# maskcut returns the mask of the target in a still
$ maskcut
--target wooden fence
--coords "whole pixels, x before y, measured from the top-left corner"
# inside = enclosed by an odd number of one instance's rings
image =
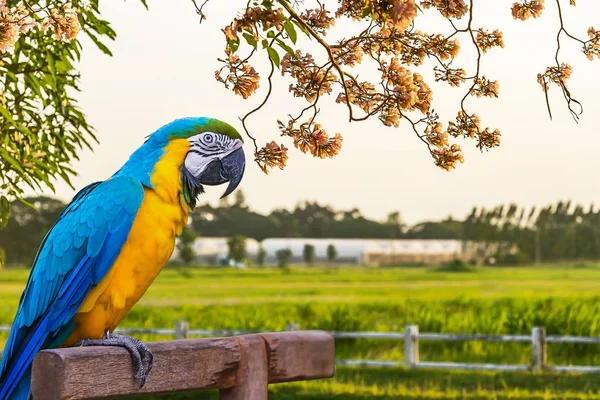
[[[396,367],[402,364],[409,368],[434,369],[486,370],[493,371],[537,371],[574,372],[600,372],[600,366],[551,366],[547,364],[547,343],[600,343],[600,337],[590,337],[547,335],[544,327],[533,327],[530,335],[498,335],[419,333],[418,325],[407,325],[403,333],[387,332],[345,332],[333,333],[333,337],[384,339],[398,339],[404,341],[404,362],[368,360],[337,360],[337,365]],[[525,342],[531,344],[531,355],[529,364],[494,364],[451,362],[419,361],[419,340],[442,341],[476,341],[499,342]]]
[[[435,333],[419,333],[418,325],[408,325],[403,332],[328,332],[336,339],[383,339],[404,341],[404,360],[400,361],[376,360],[336,360],[336,365],[343,365],[363,367],[395,367],[404,366],[411,368],[450,369],[504,371],[536,371],[543,370],[559,372],[600,372],[600,366],[564,366],[548,365],[546,349],[548,343],[563,343],[600,344],[600,337],[588,337],[564,335],[546,335],[545,327],[533,327],[530,335],[449,334]],[[530,343],[531,347],[530,364],[499,364],[423,361],[419,360],[419,341],[476,341],[499,342],[519,342]],[[227,336],[260,333],[255,331],[233,330],[215,330],[189,329],[188,322],[182,321],[177,323],[174,329],[133,328],[117,330],[122,333],[172,335],[179,339],[191,336]],[[298,330],[300,326],[296,323],[288,323],[285,327],[286,331]]]
[[[408,325],[402,332],[329,332],[330,337],[337,339],[377,339],[398,340],[404,347],[404,360],[395,361],[383,360],[363,360],[341,359],[335,360],[335,365],[342,365],[362,367],[395,367],[404,366],[410,368],[437,369],[486,370],[495,371],[538,371],[542,370],[560,372],[600,372],[600,366],[549,365],[546,350],[549,343],[561,343],[600,344],[600,337],[588,337],[564,335],[546,335],[545,327],[533,327],[530,335],[447,334],[435,333],[420,333],[417,325]],[[530,344],[530,364],[500,364],[449,362],[423,361],[419,359],[419,341],[475,341],[498,342],[521,342]],[[228,336],[256,334],[261,332],[238,330],[215,330],[189,329],[189,324],[182,320],[173,328],[154,329],[150,328],[133,328],[117,329],[118,332],[132,334],[144,334],[167,335],[180,339],[196,336]],[[298,331],[299,327],[295,322],[285,325],[285,331]],[[11,329],[6,326],[0,326],[0,331]]]
[[[35,400],[84,399],[143,394],[155,394],[207,389],[219,389],[219,400],[265,400],[268,396],[268,384],[333,377],[334,371],[334,339],[329,333],[318,331],[287,332],[256,334],[223,338],[177,340],[147,343],[154,355],[154,366],[144,387],[139,390],[139,384],[132,376],[133,366],[129,355],[125,349],[110,347],[84,347],[44,350],[37,354],[33,362],[32,393]]]

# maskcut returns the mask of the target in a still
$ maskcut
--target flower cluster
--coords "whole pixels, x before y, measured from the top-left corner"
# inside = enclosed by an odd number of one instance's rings
[[[553,66],[546,68],[545,74],[538,74],[537,79],[538,83],[542,86],[543,90],[546,91],[549,82],[553,82],[559,86],[564,87],[567,79],[571,76],[572,72],[572,67],[568,64],[563,63],[558,66]]]
[[[332,53],[336,61],[341,64],[353,67],[362,62],[364,52],[361,46],[360,46],[356,42],[352,43],[349,43],[344,46],[340,46],[332,47]]]
[[[499,47],[504,48],[503,36],[502,32],[496,29],[491,33],[487,32],[480,28],[477,32],[476,41],[479,48],[485,53],[493,47]]]
[[[461,68],[455,68],[457,69],[447,67],[443,68],[434,65],[435,81],[442,81],[449,82],[450,86],[457,87],[461,85],[466,79],[466,71]]]
[[[255,160],[263,171],[264,173],[268,174],[270,168],[278,167],[283,170],[286,165],[288,157],[287,152],[288,149],[283,145],[278,145],[275,141],[271,141],[273,142],[268,143],[262,148],[255,152]]]
[[[319,34],[326,35],[329,29],[334,26],[335,22],[335,18],[330,16],[330,12],[323,7],[315,9],[308,9],[304,11],[301,15],[302,19]]]
[[[6,0],[0,0],[0,53],[5,53],[14,46],[20,36],[35,28],[39,28],[43,30],[54,29],[56,40],[68,41],[76,37],[81,29],[78,18],[76,9],[72,7],[71,3],[67,2],[60,8],[55,8],[51,10],[44,9],[48,14],[44,16],[36,15],[23,5],[11,8],[7,7]]]
[[[583,51],[589,60],[593,60],[596,55],[600,60],[600,31],[596,30],[592,27],[590,27],[587,32],[590,39],[584,45]]]
[[[429,144],[441,149],[449,146],[448,138],[448,133],[443,131],[443,125],[439,122],[433,122],[428,124],[424,131],[425,135],[425,139]]]
[[[452,59],[458,55],[460,48],[459,43],[457,39],[450,39],[440,34],[427,34],[418,30],[410,31],[400,31],[396,29],[389,29],[384,27],[379,31],[368,36],[362,37],[354,41],[360,43],[365,53],[378,56],[385,55],[387,56],[392,55],[400,58],[402,64],[420,66],[426,56],[430,56],[444,60]]]
[[[243,15],[233,20],[231,24],[222,29],[229,40],[238,40],[238,33],[247,32],[256,32],[256,26],[261,25],[264,32],[274,27],[278,30],[281,30],[284,19],[282,9],[275,9],[262,7],[256,6],[258,7],[248,7]]]
[[[476,139],[477,141],[477,146],[480,150],[493,148],[499,146],[501,133],[497,129],[492,131],[488,128],[482,130],[480,125],[481,123],[479,116],[475,114],[470,115],[461,110],[458,114],[455,122],[450,122],[448,128],[448,134],[454,137],[462,137]]]
[[[401,31],[407,29],[412,23],[417,14],[417,7],[414,0],[340,0],[341,5],[336,13],[337,17],[344,15],[355,20],[361,20],[368,16],[380,27],[394,28]]]
[[[385,97],[377,92],[374,85],[369,82],[358,82],[349,78],[344,84],[347,89],[348,98],[345,92],[340,92],[335,102],[346,104],[350,103],[355,105],[362,109],[365,113],[369,114],[379,109],[380,106]]]
[[[464,161],[461,148],[458,144],[452,144],[451,146],[438,149],[433,149],[431,152],[435,162],[436,166],[449,171],[455,168],[458,162],[463,163]]]
[[[367,5],[365,0],[340,0],[340,6],[335,14],[336,18],[343,16],[348,17],[356,21],[361,20],[365,17],[364,12]]]
[[[491,81],[484,76],[476,78],[474,83],[468,94],[478,97],[498,97],[499,85],[498,81]]]
[[[337,132],[333,138],[329,138],[329,136],[320,124],[314,122],[312,118],[296,127],[295,125],[297,121],[293,119],[289,121],[287,125],[278,120],[279,128],[283,135],[288,136],[293,138],[295,147],[304,153],[309,153],[318,158],[332,158],[340,152],[342,144],[342,136]]]
[[[307,53],[303,55],[298,49],[293,55],[286,53],[281,62],[281,71],[282,75],[288,74],[295,79],[295,84],[290,84],[289,90],[296,97],[304,97],[307,101],[312,102],[316,100],[321,95],[332,91],[331,87],[332,83],[336,81],[336,77],[330,72],[332,68],[323,68],[316,65],[311,55]]]
[[[464,0],[425,0],[420,3],[423,8],[436,8],[444,17],[449,19],[451,18],[460,19],[467,13],[469,9]]]
[[[514,19],[526,20],[532,17],[537,18],[541,15],[544,9],[544,0],[526,0],[519,2],[515,2],[512,7],[512,15]]]
[[[455,122],[449,122],[448,132],[451,136],[456,137],[473,138],[479,133],[480,129],[480,118],[476,114],[470,115],[461,110],[459,112]]]
[[[390,96],[401,109],[412,111],[417,109],[425,113],[431,108],[432,94],[431,90],[419,73],[414,73],[400,64],[398,58],[393,57],[389,64],[383,61],[380,65],[380,70],[382,73],[382,80],[383,84],[386,89],[386,94]]]
[[[431,54],[437,56],[442,60],[448,60],[456,57],[459,53],[460,47],[458,39],[450,39],[440,34],[433,35],[428,35],[423,42],[423,47],[427,50],[428,54]]]
[[[378,114],[378,118],[384,125],[398,127],[404,111],[413,111],[417,110],[423,113],[428,112],[431,106],[432,94],[430,87],[425,83],[421,75],[401,66],[398,58],[393,57],[389,63],[382,61],[380,67],[383,91],[378,93],[373,84],[366,82],[358,82],[353,79],[347,80],[343,83],[346,91],[339,93],[336,102],[340,103],[356,105],[366,113],[370,115]]]
[[[242,60],[237,56],[230,54],[226,60],[219,60],[225,64],[220,70],[215,72],[215,78],[220,82],[224,84],[227,89],[231,83],[234,93],[241,96],[246,99],[254,93],[259,88],[259,73],[247,62]],[[221,76],[222,70],[228,68],[228,75],[224,78]]]
[[[481,150],[485,149],[489,149],[500,146],[500,138],[501,134],[498,128],[492,131],[486,127],[485,130],[481,131],[477,134],[477,147]]]
[[[4,53],[14,46],[20,34],[26,33],[37,24],[23,5],[16,8],[10,9],[6,6],[6,0],[0,0],[0,52]]]
[[[76,9],[74,9],[70,3],[66,3],[61,10],[55,8],[51,12],[49,18],[41,24],[41,28],[44,29],[53,28],[56,39],[66,41],[75,38],[81,29],[78,18]]]

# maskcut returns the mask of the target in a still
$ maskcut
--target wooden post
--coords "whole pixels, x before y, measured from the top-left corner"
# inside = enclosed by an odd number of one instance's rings
[[[419,342],[418,338],[419,332],[417,325],[408,325],[405,327],[404,338],[404,353],[405,365],[408,367],[412,367],[419,363]]]
[[[219,390],[219,400],[267,400],[268,396],[268,377],[267,352],[262,338],[258,336],[248,336],[244,337],[240,337],[240,361],[237,370],[235,387]]]
[[[531,363],[531,367],[533,371],[538,371],[543,370],[546,366],[546,332],[544,327],[534,327],[532,330],[532,344]]]
[[[175,334],[175,338],[178,339],[186,339],[188,335],[189,327],[189,323],[185,321],[178,321],[176,325]]]

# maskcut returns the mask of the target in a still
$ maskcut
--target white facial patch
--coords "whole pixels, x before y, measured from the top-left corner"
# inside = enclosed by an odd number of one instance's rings
[[[210,162],[216,159],[221,159],[244,145],[240,139],[233,139],[225,135],[211,132],[204,132],[188,138],[191,144],[184,162],[185,167],[193,176],[198,177]]]

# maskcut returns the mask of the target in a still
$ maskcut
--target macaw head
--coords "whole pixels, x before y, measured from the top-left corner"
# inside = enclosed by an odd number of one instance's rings
[[[145,186],[154,187],[152,177],[157,171],[162,160],[169,152],[174,151],[178,154],[177,158],[180,162],[179,171],[181,179],[182,193],[186,202],[193,208],[198,195],[203,192],[203,185],[219,185],[228,182],[228,186],[222,197],[231,194],[241,182],[245,168],[245,156],[242,148],[243,142],[240,134],[234,127],[217,119],[202,117],[178,119],[160,128],[149,136],[144,144],[132,156],[119,172],[123,174],[135,174]]]
[[[185,121],[190,123],[192,129],[184,130],[177,130],[173,137],[184,136],[190,143],[189,149],[181,166],[181,177],[184,190],[184,195],[188,194],[192,200],[203,191],[203,185],[218,185],[228,182],[228,186],[221,198],[228,196],[236,189],[242,179],[245,168],[245,156],[243,150],[243,142],[241,136],[235,128],[221,120],[206,118],[192,118]],[[176,125],[181,124],[182,120],[178,120],[171,123]]]

